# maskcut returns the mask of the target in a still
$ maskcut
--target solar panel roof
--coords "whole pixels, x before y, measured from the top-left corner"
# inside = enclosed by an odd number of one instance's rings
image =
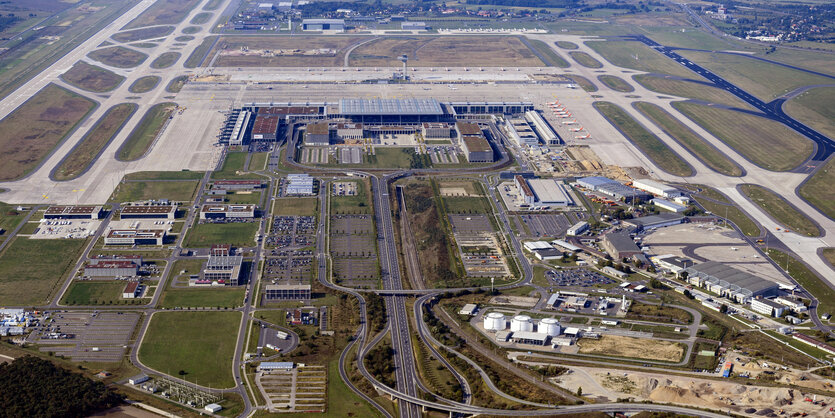
[[[340,99],[340,112],[345,115],[442,115],[443,111],[438,101],[434,99],[411,99]]]

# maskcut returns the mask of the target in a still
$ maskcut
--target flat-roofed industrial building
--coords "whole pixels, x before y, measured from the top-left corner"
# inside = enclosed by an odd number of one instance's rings
[[[779,284],[758,277],[750,273],[739,270],[725,264],[714,261],[710,261],[687,267],[684,271],[688,273],[688,282],[693,285],[707,289],[712,292],[740,303],[747,303],[758,296],[767,297],[776,295],[779,288]]]
[[[619,231],[621,232],[611,232],[604,235],[601,241],[602,246],[612,258],[619,260],[625,258],[631,257],[642,252],[641,251],[627,232]]]
[[[311,285],[291,284],[272,284],[265,287],[265,297],[267,301],[280,300],[311,300]]]
[[[401,30],[418,31],[423,31],[427,30],[426,22],[413,21],[401,22]]]
[[[581,178],[576,180],[577,185],[586,189],[604,194],[629,203],[646,201],[651,197],[648,193],[629,187],[617,181],[605,177],[595,176]]]
[[[303,19],[302,24],[302,31],[324,31],[345,32],[345,23],[343,19]]]
[[[514,176],[514,182],[518,190],[520,198],[526,203],[524,204],[533,205],[536,203],[536,196],[528,183],[526,179],[521,176]]]
[[[122,219],[175,219],[176,211],[176,206],[172,205],[131,205],[121,207],[120,215]]]
[[[265,182],[258,180],[217,180],[212,182],[212,189],[235,190],[254,190],[262,188],[265,186]]]
[[[623,220],[624,224],[636,227],[639,230],[648,230],[670,226],[681,224],[686,222],[687,218],[682,215],[673,213],[659,213],[661,214]]]
[[[138,271],[139,265],[129,260],[120,260],[106,261],[98,260],[95,262],[88,263],[84,268],[84,275],[90,277],[133,277],[138,275]]]
[[[479,136],[463,136],[461,144],[468,162],[494,162],[494,155],[493,150],[489,143],[483,135]]]
[[[632,181],[632,187],[660,196],[667,198],[672,198],[682,194],[680,190],[674,187],[662,183],[647,179],[640,179]]]
[[[255,205],[222,205],[204,204],[201,208],[199,216],[201,220],[214,219],[241,218],[254,218],[255,214]]]
[[[553,179],[531,179],[526,180],[536,197],[536,204],[563,206],[573,206],[574,202],[572,197],[566,186],[557,180]]]
[[[288,183],[286,189],[286,194],[291,195],[314,195],[314,178],[307,174],[288,174],[287,179]]]
[[[46,219],[101,219],[103,212],[103,206],[65,206],[51,206],[46,209],[43,218]]]
[[[104,239],[105,245],[163,245],[165,235],[165,230],[161,229],[146,229],[142,230],[132,229],[111,229],[106,235]]]

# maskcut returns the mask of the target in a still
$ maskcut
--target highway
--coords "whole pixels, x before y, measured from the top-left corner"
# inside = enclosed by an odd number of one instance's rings
[[[835,140],[830,138],[794,119],[783,111],[782,106],[783,101],[776,101],[771,104],[763,101],[701,66],[690,61],[675,52],[675,48],[662,45],[650,39],[644,35],[633,35],[628,38],[641,42],[670,58],[692,71],[712,82],[718,87],[731,93],[762,112],[767,117],[783,124],[814,141],[817,145],[816,150],[809,160],[820,163],[826,160],[835,150]],[[808,172],[818,164],[804,164],[802,170]]]

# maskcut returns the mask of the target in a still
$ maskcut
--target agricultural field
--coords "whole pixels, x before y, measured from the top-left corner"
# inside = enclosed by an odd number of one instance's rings
[[[244,222],[240,223],[201,223],[195,224],[188,232],[182,247],[193,248],[209,248],[212,244],[223,243],[229,244],[235,247],[241,247],[252,246],[255,241],[255,235],[258,229],[259,224],[255,222]]]
[[[720,173],[730,176],[742,176],[743,170],[739,166],[676,118],[657,105],[645,102],[635,102],[634,107],[679,143],[710,168]]]
[[[772,191],[764,187],[752,184],[744,184],[739,186],[740,191],[749,199],[759,206],[775,220],[791,230],[802,235],[814,237],[820,236],[821,232],[817,225],[784,199]]]
[[[320,66],[342,66],[344,62],[344,55],[350,46],[369,39],[365,37],[333,36],[304,36],[282,37],[250,36],[222,36],[209,53],[203,65],[205,65],[220,53],[214,61],[214,66],[221,67],[297,67]],[[251,53],[258,50],[268,50],[272,51],[283,50],[300,50],[286,55],[272,54],[265,56],[252,54],[242,55],[236,53],[242,47],[247,47]],[[331,52],[315,54],[313,50],[328,50]],[[235,53],[234,55],[225,55],[228,53]]]
[[[148,55],[135,50],[119,46],[114,46],[90,52],[87,56],[94,60],[109,66],[120,68],[133,68],[143,63],[148,57]]]
[[[93,92],[99,93],[111,91],[120,85],[125,79],[125,78],[110,71],[100,67],[88,64],[80,60],[70,69],[61,75],[61,79],[70,84],[81,89]]]
[[[157,2],[151,6],[122,29],[128,29],[137,28],[145,26],[173,24],[180,23],[195,6],[200,3],[200,0],[168,0],[164,2]]]
[[[651,73],[668,74],[688,78],[697,78],[698,76],[662,54],[636,41],[589,41],[585,43],[611,63],[617,66]]]
[[[157,69],[162,69],[170,67],[176,63],[179,59],[181,57],[181,53],[177,52],[166,52],[159,55],[155,60],[151,62],[150,67]]]
[[[570,65],[560,54],[555,51],[544,42],[539,40],[528,40],[528,42],[535,51],[546,58],[548,62],[546,64],[549,66],[554,66],[562,68],[566,68],[570,66]]]
[[[587,68],[591,68],[595,69],[598,68],[602,68],[603,65],[597,60],[590,55],[584,52],[575,51],[577,52],[569,52],[569,55],[579,64]]]
[[[831,186],[835,183],[835,158],[831,158],[799,187],[798,191],[799,195],[805,199],[816,208],[831,219],[835,219],[835,187]]]
[[[188,80],[188,76],[178,76],[170,81],[166,87],[166,91],[170,93],[178,93],[187,82]]]
[[[158,85],[162,78],[158,76],[144,76],[134,81],[129,88],[130,93],[145,93],[154,89]]]
[[[144,156],[149,150],[152,144],[176,109],[176,103],[166,102],[157,104],[149,109],[127,138],[117,153],[117,158],[122,161],[134,161]]]
[[[636,121],[631,116],[618,106],[608,102],[595,102],[593,106],[651,160],[661,169],[677,176],[689,176],[693,174],[693,169],[688,164],[657,137]]]
[[[810,127],[817,130],[830,138],[835,138],[835,87],[821,87],[808,90],[793,98],[784,103],[783,107],[787,114]]]
[[[689,51],[680,51],[681,55],[713,72],[751,94],[767,102],[803,86],[821,84],[831,84],[832,80],[824,77],[737,55]]]
[[[634,87],[624,80],[618,77],[610,75],[598,75],[598,80],[605,85],[613,90],[626,93],[634,91]]]
[[[69,180],[77,177],[89,168],[104,149],[121,129],[137,109],[138,105],[131,103],[123,103],[111,107],[84,136],[76,146],[62,161],[52,174],[52,178],[56,180]]]
[[[546,65],[535,54],[516,37],[508,36],[476,36],[410,37],[401,36],[397,37],[384,37],[362,45],[353,50],[349,58],[349,65],[357,67],[396,66],[402,65],[397,57],[404,54],[408,55],[410,66],[420,67],[443,66],[463,67],[484,66],[539,66]]]
[[[121,181],[116,187],[108,201],[114,203],[127,202],[154,199],[168,199],[174,201],[180,201],[187,202],[193,200],[199,182],[194,180],[174,181],[134,181]]]
[[[0,121],[0,160],[4,162],[0,168],[0,180],[12,180],[22,177],[38,166],[41,162],[97,105],[91,100],[53,84],[49,84]]]
[[[698,82],[680,80],[667,77],[660,77],[648,75],[634,75],[633,79],[648,89],[657,93],[704,101],[710,103],[721,104],[734,107],[741,109],[752,109],[748,104],[730,93],[722,89]]]
[[[52,239],[34,240],[23,237],[16,237],[6,248],[0,256],[0,306],[24,306],[45,304],[53,293],[56,292],[78,258],[88,241],[80,239]]]
[[[686,351],[683,344],[669,341],[655,340],[613,335],[603,335],[599,340],[582,339],[577,342],[580,354],[588,354],[619,357],[633,359],[640,359],[670,362],[679,362]]]
[[[779,123],[765,118],[745,113],[685,102],[676,102],[672,105],[678,110],[755,164],[772,171],[786,171],[795,168],[808,158],[813,151],[814,145],[812,141]]]
[[[121,32],[114,34],[111,38],[116,41],[122,43],[128,43],[142,40],[159,38],[170,35],[174,31],[175,27],[173,26],[155,26],[151,27],[128,31]]]
[[[145,365],[156,370],[203,386],[217,388],[226,388],[235,386],[232,371],[232,360],[234,355],[237,333],[241,319],[241,312],[159,312],[154,314],[142,341],[139,351],[139,360]]]

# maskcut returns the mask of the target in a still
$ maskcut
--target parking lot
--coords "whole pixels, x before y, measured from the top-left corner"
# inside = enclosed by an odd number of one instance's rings
[[[575,268],[571,269],[549,270],[545,272],[545,276],[549,283],[555,286],[566,287],[594,287],[608,285],[616,283],[616,281],[599,273],[583,268]]]
[[[98,229],[101,222],[100,220],[49,220],[43,219],[35,231],[30,238],[35,239],[59,239],[72,238],[79,239],[94,235],[95,231]]]
[[[427,146],[427,151],[433,164],[459,164],[458,152],[455,146]]]
[[[362,163],[362,158],[361,149],[356,146],[352,146],[348,147],[342,147],[338,148],[339,162],[342,164],[358,164]]]
[[[326,407],[327,377],[327,369],[320,365],[299,365],[291,370],[284,370],[262,371],[257,373],[255,379],[258,387],[267,403],[267,407],[270,412],[299,412],[324,411]]]
[[[494,232],[493,228],[487,215],[460,215],[450,214],[449,217],[454,233],[459,234],[476,234],[486,232]]]
[[[43,352],[50,352],[70,358],[74,361],[105,362],[119,362],[123,357],[139,317],[138,313],[98,312],[91,311],[85,312],[55,312],[51,314],[51,320],[45,323],[30,335],[28,341],[39,345],[39,350]]]
[[[333,259],[333,275],[338,282],[346,286],[368,288],[377,286],[379,271],[377,263],[377,251],[373,220],[370,215],[331,215],[330,222],[329,250]]]
[[[532,237],[550,237],[554,238],[563,236],[566,230],[574,224],[570,221],[565,214],[523,214],[518,217],[522,223],[526,226]],[[524,226],[520,231],[525,231]]]
[[[352,196],[356,195],[357,191],[357,182],[336,182],[332,184],[332,196]]]

